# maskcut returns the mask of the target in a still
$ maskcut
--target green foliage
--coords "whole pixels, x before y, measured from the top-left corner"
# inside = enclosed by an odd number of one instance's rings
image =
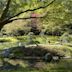
[[[45,26],[46,34],[57,35],[62,35],[64,32],[69,31],[71,33],[72,32],[71,28],[72,30],[71,26],[72,22],[71,18],[72,20],[72,14],[71,16],[72,12],[71,10],[72,8],[71,6],[72,2],[71,0],[56,0],[56,2],[54,2],[54,4],[47,8],[46,9],[46,10],[48,13],[46,17],[45,16],[45,20],[44,18],[42,22],[43,22],[43,24],[44,28]]]
[[[12,16],[22,11],[24,11],[28,9],[31,9],[36,8],[43,5],[47,4],[47,3],[51,1],[47,0],[43,2],[44,1],[32,0],[12,0],[10,6],[9,10],[7,14],[7,18],[8,17]],[[1,11],[0,12],[2,12],[4,7],[5,7],[5,6],[7,2],[7,0],[2,0],[1,2],[0,0],[1,4],[0,2],[0,7]]]
[[[9,36],[18,36],[27,35],[30,31],[31,28],[28,26],[27,26],[29,22],[30,21],[27,21],[23,20],[25,21],[21,20],[19,21],[15,21],[10,24],[4,26],[2,30],[1,29],[1,33],[4,37],[4,35]]]
[[[68,32],[72,33],[72,0],[56,0],[53,4],[48,7],[44,9],[40,9],[35,11],[34,12],[40,15],[43,15],[47,13],[46,17],[45,17],[41,19],[38,20],[40,21],[36,24],[38,24],[38,29],[39,27],[39,26],[44,28],[45,30],[45,34],[50,35],[48,34],[53,35],[61,35],[67,31],[70,31]],[[13,16],[14,15],[22,11],[24,11],[28,9],[33,9],[38,7],[43,6],[51,2],[53,0],[49,1],[51,0],[29,0],[31,1],[27,0],[12,0],[10,6],[9,11],[7,15],[7,17]],[[19,26],[24,27],[20,25],[24,24],[23,23],[23,21],[19,24],[17,20],[15,23],[11,23],[13,24],[8,26],[9,28],[9,30],[7,31],[9,31],[13,28],[14,32],[15,30],[14,29],[17,29],[15,28]],[[0,7],[1,11],[0,11],[2,14],[3,9],[5,6],[7,1],[6,0],[2,0],[0,5],[1,9]],[[19,18],[28,17],[31,15],[31,12],[28,12],[24,13],[17,17],[17,18],[21,17]],[[25,29],[24,34],[26,30],[26,29],[27,28],[28,30],[28,27],[27,27],[25,28],[22,29]],[[29,20],[24,21],[26,22]],[[17,25],[17,26],[14,25],[18,24]],[[39,29],[42,30],[42,28]]]

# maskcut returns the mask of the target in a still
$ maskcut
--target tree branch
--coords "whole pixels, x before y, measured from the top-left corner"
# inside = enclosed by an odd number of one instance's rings
[[[22,18],[12,19],[17,16],[18,16],[23,13],[31,11],[40,10],[38,9],[43,9],[49,6],[54,2],[56,1],[54,0],[52,1],[48,4],[44,6],[39,7],[34,9],[30,9],[20,12],[17,14],[8,18],[6,18],[6,15],[9,9],[9,7],[11,0],[8,0],[6,7],[4,10],[0,20],[0,31],[4,25],[12,22],[16,20],[25,19],[38,18],[43,18],[43,16],[41,17],[42,16],[38,17],[30,17]],[[6,12],[6,13],[5,14],[5,12]]]
[[[37,18],[38,19],[39,18],[43,18],[47,16],[47,13],[43,14],[45,15],[35,17],[31,17],[19,18],[12,19],[3,21],[0,22],[4,24],[10,23],[16,20],[21,20],[30,19],[34,18],[32,19]]]
[[[37,18],[43,18],[47,16],[46,15],[42,16],[32,17],[20,18],[10,19],[13,21],[17,20],[21,20],[24,19],[22,20],[26,19],[30,19],[34,18],[32,19]]]
[[[17,14],[9,18],[10,19],[20,15],[21,14],[26,12],[33,11],[46,8],[47,7],[51,5],[55,0],[52,1],[48,4],[46,6],[42,6],[34,9],[30,9],[20,12]]]
[[[24,19],[37,18],[41,18],[39,17],[30,17],[24,18],[12,19],[17,16],[18,16],[23,13],[31,11],[33,11],[46,8],[47,7],[52,4],[55,0],[52,0],[54,1],[50,1],[52,2],[50,3],[45,6],[40,7],[33,9],[29,9],[25,11],[21,12],[20,12],[17,14],[11,17],[5,19],[1,21],[0,22],[1,23],[5,23],[5,21],[12,21],[20,19]],[[43,17],[42,16],[42,18],[43,18]],[[6,22],[6,24],[7,24],[7,23]]]

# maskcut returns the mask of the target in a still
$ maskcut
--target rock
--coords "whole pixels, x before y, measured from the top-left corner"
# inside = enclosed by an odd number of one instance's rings
[[[60,60],[59,56],[54,56],[52,57],[53,61],[57,61],[56,62]]]

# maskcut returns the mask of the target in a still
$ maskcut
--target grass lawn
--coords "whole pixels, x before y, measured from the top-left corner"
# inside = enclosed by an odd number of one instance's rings
[[[36,65],[38,66],[34,68],[30,67],[26,64],[25,63],[23,67],[23,63],[20,63],[21,67],[22,68],[18,68],[17,70],[1,70],[0,72],[72,72],[72,60],[70,59],[68,60],[61,60],[60,62],[56,63],[50,63],[38,62]]]
[[[34,68],[30,66],[29,65],[27,61],[15,60],[10,60],[6,61],[9,62],[11,64],[16,65],[14,64],[19,64],[20,66],[21,67],[16,70],[7,70],[9,71],[4,70],[0,70],[0,72],[72,72],[72,59],[63,59],[59,62],[52,62],[48,63],[42,62],[38,62],[36,63]],[[63,43],[62,45],[59,43],[58,42],[59,37],[55,36],[47,36],[49,37],[45,36],[47,37],[36,36],[35,38],[34,36],[34,40],[39,41],[41,45],[42,44],[46,44],[48,48],[54,51],[55,50],[61,52],[59,53],[63,53],[67,56],[71,56],[72,58],[72,44],[70,43]],[[1,43],[0,44],[0,50],[2,50],[8,48],[14,47],[19,45],[19,42],[22,42],[26,44],[27,40],[28,41],[27,37],[28,39],[28,36],[20,36],[16,37],[8,37],[0,38],[0,41],[4,41],[5,39],[5,42]],[[49,45],[48,40],[52,41],[51,42]]]

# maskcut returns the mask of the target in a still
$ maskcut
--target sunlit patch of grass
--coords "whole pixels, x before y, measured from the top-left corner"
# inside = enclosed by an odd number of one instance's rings
[[[64,44],[60,45],[62,44],[58,44],[54,43],[58,41],[57,40],[60,38],[56,36],[34,36],[33,40],[36,41],[37,41],[41,44],[44,44],[45,48],[47,46],[49,49],[61,52],[61,53],[65,53],[66,55],[70,55],[71,54],[72,56],[71,51],[72,53],[72,47],[71,43]],[[19,36],[15,37],[6,37],[0,38],[0,40],[10,40],[8,42],[0,43],[0,49],[11,48],[9,47],[19,46],[19,42],[23,42],[23,45],[26,45],[28,41],[29,37],[30,36]],[[51,42],[49,45],[48,40],[52,41]]]
[[[19,45],[18,44],[18,43],[11,42],[8,42],[4,43],[0,43],[0,50],[11,48]]]
[[[14,37],[20,42],[28,42],[28,37],[30,36],[26,35],[28,36],[20,36]]]
[[[58,41],[59,37],[57,36],[47,36],[43,35],[45,36],[36,36],[36,40],[40,42],[41,44],[45,44],[49,42],[50,40],[51,44],[52,44]]]
[[[12,37],[2,37],[4,38],[0,38],[0,42],[17,42],[18,40],[16,38]]]
[[[52,44],[55,44],[55,42],[58,42],[59,36],[44,36],[46,35],[42,36],[38,35],[38,36],[33,35],[32,38],[32,40],[37,41],[41,44],[45,44],[48,43],[49,40]],[[22,42],[28,42],[29,41],[29,37],[31,36],[27,35],[26,36],[22,36],[10,37],[4,37],[0,38],[0,41],[7,42],[19,42],[17,41]]]

